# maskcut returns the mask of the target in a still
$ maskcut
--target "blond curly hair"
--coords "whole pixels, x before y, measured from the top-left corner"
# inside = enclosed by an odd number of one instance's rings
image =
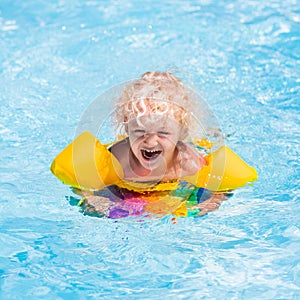
[[[190,118],[191,104],[189,100],[189,94],[188,90],[180,79],[168,72],[147,72],[142,75],[140,79],[130,82],[123,90],[120,96],[116,99],[115,108],[116,126],[122,129],[126,123],[132,119],[138,119],[145,115],[165,115],[174,119],[182,125],[188,128],[190,124]]]

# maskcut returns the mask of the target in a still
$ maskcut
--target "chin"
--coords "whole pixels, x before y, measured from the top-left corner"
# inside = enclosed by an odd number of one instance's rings
[[[141,160],[139,160],[141,166],[146,169],[153,172],[153,171],[157,170],[161,170],[163,169],[164,171],[165,167],[165,163],[163,163],[160,161],[150,162],[144,161],[143,157]]]

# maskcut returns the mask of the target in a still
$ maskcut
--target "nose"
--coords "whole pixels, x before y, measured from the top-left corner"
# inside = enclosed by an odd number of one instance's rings
[[[145,139],[144,140],[145,144],[146,144],[151,147],[153,147],[157,145],[158,143],[158,136],[154,133],[149,133],[145,135]]]

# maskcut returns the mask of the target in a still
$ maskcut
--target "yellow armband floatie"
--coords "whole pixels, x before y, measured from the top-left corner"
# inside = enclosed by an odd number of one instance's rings
[[[123,177],[123,170],[119,162],[109,150],[103,145],[89,132],[84,132],[66,147],[54,160],[51,166],[52,173],[65,184],[74,187],[86,190],[98,190],[110,185],[118,183]]]
[[[205,188],[212,191],[226,191],[235,189],[243,186],[250,182],[257,181],[257,173],[255,169],[249,165],[233,151],[227,146],[223,146],[219,148],[219,149],[205,157],[207,164],[198,172],[195,175],[186,177],[183,179],[185,180],[195,185],[195,186]]]
[[[126,182],[122,180],[124,177],[122,167],[114,155],[89,132],[84,132],[79,136],[60,153],[54,160],[51,166],[51,170],[56,177],[66,184],[74,187],[86,190],[98,190],[113,184],[123,187]],[[228,147],[222,146],[217,151],[213,152],[206,157],[207,165],[194,175],[182,178],[181,180],[187,181],[198,187],[202,187],[214,191],[223,191],[232,190],[245,185],[256,180],[257,176],[256,170],[245,162],[235,153]],[[164,186],[168,185],[168,183],[164,183]],[[154,186],[151,190],[155,190]]]

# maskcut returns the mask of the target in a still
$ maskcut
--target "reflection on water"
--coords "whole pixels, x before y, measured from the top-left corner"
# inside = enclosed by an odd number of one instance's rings
[[[99,1],[12,1],[3,0],[0,11],[0,73],[1,107],[0,144],[1,200],[0,299],[29,298],[129,298],[246,299],[296,299],[299,293],[299,160],[299,64],[299,1],[291,0],[283,3],[277,0],[244,2],[210,1],[144,1],[142,6],[135,0],[104,3]],[[49,171],[50,163],[57,153],[73,140],[77,126],[92,100],[120,82],[135,78],[147,70],[173,70],[205,99],[215,114],[226,139],[226,143],[259,171],[259,181],[252,186],[236,190],[229,200],[223,202],[219,209],[200,218],[181,218],[170,215],[160,217],[92,218],[81,213],[79,206],[72,206],[66,198],[73,195],[71,191],[56,180]]]

